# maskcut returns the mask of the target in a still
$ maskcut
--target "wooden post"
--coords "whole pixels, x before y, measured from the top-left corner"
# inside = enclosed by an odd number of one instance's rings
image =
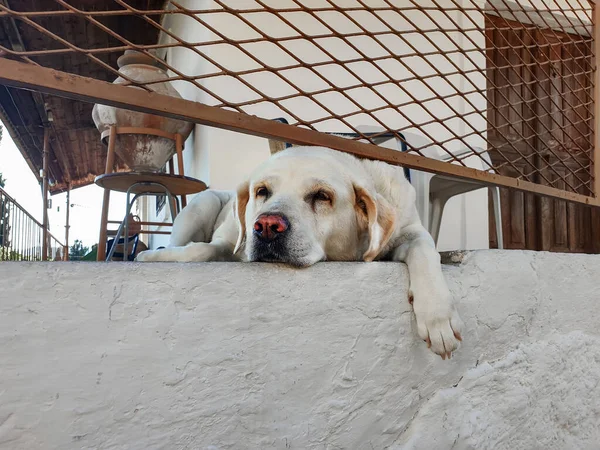
[[[107,237],[108,217],[110,197],[110,190],[105,188],[104,191],[100,229],[98,246],[97,251],[97,261],[104,261],[106,258],[106,247]],[[105,171],[105,173],[112,173],[114,168],[114,160],[116,140],[116,132],[117,130],[115,126],[111,126],[108,143],[108,150]]]
[[[43,204],[43,230],[42,253],[42,261],[47,261],[48,257],[48,206],[48,169],[49,135],[49,127],[44,127],[43,150],[42,186]]]
[[[594,105],[593,109],[594,119],[593,166],[593,176],[594,182],[592,187],[594,197],[600,198],[600,8],[596,0],[592,6],[593,10],[593,39],[594,67]]]
[[[66,205],[65,230],[65,250],[64,261],[69,261],[69,242],[70,220],[70,199],[71,185],[70,181],[67,182]]]
[[[182,152],[183,152],[183,142],[182,137],[179,133],[175,134],[175,139],[176,149],[178,160],[178,175],[184,176],[184,164]],[[186,195],[181,195],[181,207],[184,208],[187,204]]]

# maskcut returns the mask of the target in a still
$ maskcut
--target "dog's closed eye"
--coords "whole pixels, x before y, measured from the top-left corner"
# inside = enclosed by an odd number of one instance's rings
[[[321,203],[325,204],[326,203],[332,204],[332,195],[324,190],[320,189],[313,192],[306,196],[306,201],[314,208]]]
[[[326,192],[322,190],[318,190],[320,191],[315,192],[312,196],[313,201],[331,201],[331,196]]]
[[[265,199],[269,197],[271,193],[270,192],[268,188],[264,186],[261,186],[257,188],[255,192],[255,196],[258,198],[265,198]]]

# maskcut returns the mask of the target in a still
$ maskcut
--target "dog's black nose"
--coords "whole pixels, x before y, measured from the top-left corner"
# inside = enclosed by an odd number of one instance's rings
[[[285,216],[277,214],[265,214],[258,217],[254,225],[254,233],[261,241],[269,242],[284,234],[289,229],[289,222]]]

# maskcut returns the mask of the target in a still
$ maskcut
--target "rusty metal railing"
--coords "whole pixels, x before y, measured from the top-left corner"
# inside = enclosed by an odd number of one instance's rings
[[[299,0],[216,0],[200,2],[183,1],[147,2],[116,0],[84,9],[64,0],[56,0],[52,10],[38,10],[16,1],[7,6],[0,3],[0,18],[13,20],[19,32],[33,45],[28,48],[0,46],[0,54],[29,63],[28,70],[15,64],[0,66],[0,82],[13,86],[26,87],[83,100],[117,105],[296,143],[325,145],[362,156],[584,203],[600,205],[600,164],[595,164],[598,148],[597,59],[594,50],[597,10],[589,0],[517,0],[402,0],[322,0],[316,3]],[[118,72],[114,60],[126,50],[138,50],[165,66],[171,80],[187,100],[188,104],[150,94],[153,82],[140,83]],[[400,156],[372,145],[378,133],[419,133],[428,143],[417,145],[407,138],[408,152]],[[61,78],[44,69],[53,68],[106,81],[122,75],[126,83],[149,92],[124,91],[122,87],[87,83],[77,77]],[[155,32],[156,40],[141,43],[122,30],[138,26]],[[309,132],[356,132],[355,143]],[[89,31],[81,38],[64,29],[66,23]],[[282,116],[296,128],[261,121]],[[469,149],[469,162],[458,155]],[[480,148],[486,149],[492,159],[482,156]]]
[[[68,256],[68,249],[49,232],[47,234],[48,238],[47,253],[44,258],[43,249],[44,229],[42,225],[0,187],[0,261],[31,261],[54,260],[65,260]]]

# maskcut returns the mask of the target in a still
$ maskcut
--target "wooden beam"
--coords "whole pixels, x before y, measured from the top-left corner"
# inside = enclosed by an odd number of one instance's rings
[[[45,93],[78,100],[98,103],[194,122],[200,124],[267,138],[280,140],[299,145],[323,146],[353,154],[357,157],[384,161],[391,164],[476,181],[484,185],[495,185],[593,206],[600,206],[600,198],[587,196],[506,176],[490,173],[413,154],[398,151],[281,123],[173,97],[163,95],[131,87],[113,84],[42,67],[6,59],[2,59],[0,66],[0,83],[13,87],[36,90]]]

